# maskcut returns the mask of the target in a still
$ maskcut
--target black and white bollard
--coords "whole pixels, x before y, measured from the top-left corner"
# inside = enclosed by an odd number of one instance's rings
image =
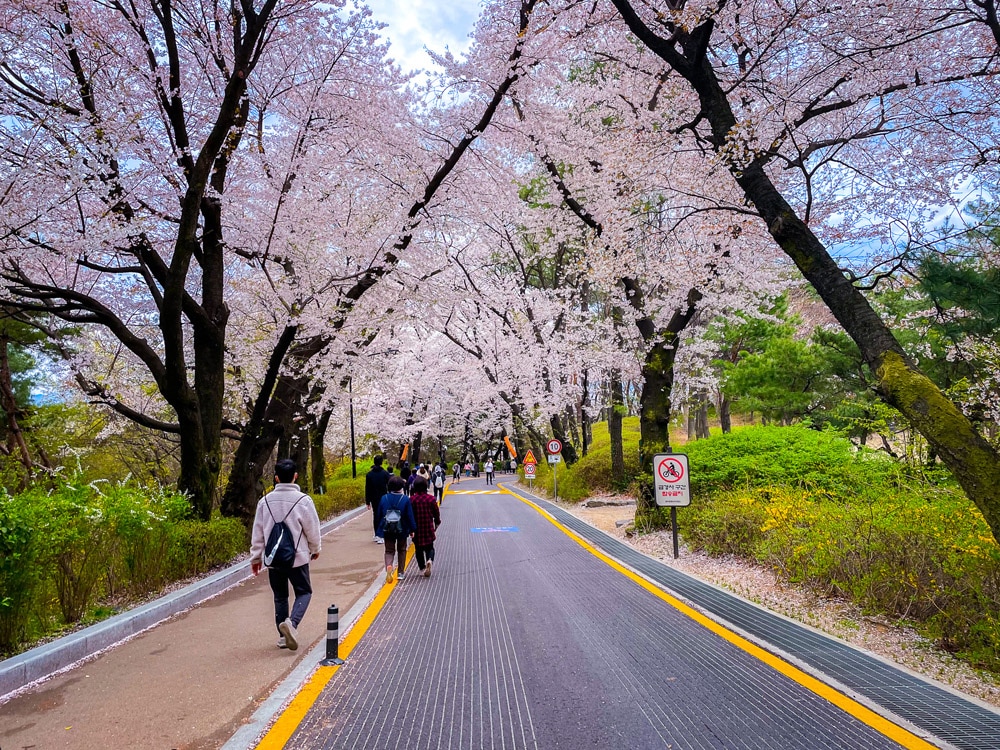
[[[335,605],[328,606],[328,614],[326,648],[326,658],[321,661],[321,665],[327,666],[340,665],[345,664],[344,660],[339,658],[339,608]]]

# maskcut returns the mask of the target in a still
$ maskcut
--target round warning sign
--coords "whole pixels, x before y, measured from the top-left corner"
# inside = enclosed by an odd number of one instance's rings
[[[682,480],[685,473],[685,468],[681,461],[674,457],[664,457],[658,462],[657,469],[657,473],[660,479],[667,483],[674,483]]]
[[[524,464],[524,474],[526,479],[532,479],[536,476],[535,464]]]
[[[557,439],[553,439],[548,441],[546,445],[546,449],[549,454],[557,454],[561,452],[563,446],[561,442]]]

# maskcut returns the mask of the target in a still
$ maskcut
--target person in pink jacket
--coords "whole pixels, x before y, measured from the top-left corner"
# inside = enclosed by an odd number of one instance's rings
[[[258,502],[252,534],[250,559],[253,575],[257,575],[262,568],[265,544],[273,526],[283,520],[294,539],[295,555],[291,567],[268,567],[269,582],[274,596],[275,620],[279,634],[278,648],[298,649],[297,628],[305,614],[311,598],[312,591],[309,572],[309,562],[318,558],[321,548],[320,523],[313,500],[294,483],[298,477],[296,463],[290,459],[281,459],[276,464],[275,488]],[[289,583],[296,596],[289,614]]]

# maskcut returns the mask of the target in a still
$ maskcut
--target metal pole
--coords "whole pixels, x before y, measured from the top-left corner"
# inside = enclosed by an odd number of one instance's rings
[[[671,523],[672,529],[673,551],[673,556],[675,560],[679,557],[679,544],[677,522],[677,510],[675,506],[671,506]]]
[[[335,605],[329,605],[328,610],[327,637],[326,642],[326,658],[319,663],[325,666],[341,665],[345,663],[338,655],[339,649],[339,608]]]
[[[551,464],[553,468],[554,488],[554,497],[555,501],[558,501],[558,494],[557,473],[558,463]]]
[[[355,430],[353,404],[352,381],[352,377],[349,377],[348,383],[349,393],[349,404],[350,424],[351,446],[352,470],[352,477],[357,479],[356,454]]]

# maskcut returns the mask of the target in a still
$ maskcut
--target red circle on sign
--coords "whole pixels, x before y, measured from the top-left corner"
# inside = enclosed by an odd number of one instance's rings
[[[684,468],[681,462],[672,458],[666,458],[657,466],[657,473],[662,480],[669,483],[674,483],[680,481],[684,475]]]
[[[562,443],[557,439],[553,439],[547,442],[546,449],[549,454],[557,454],[561,451],[562,447]]]

